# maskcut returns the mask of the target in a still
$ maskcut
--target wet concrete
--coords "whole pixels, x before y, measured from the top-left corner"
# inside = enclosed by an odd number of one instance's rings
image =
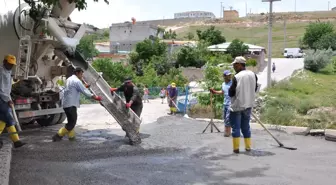
[[[27,147],[14,150],[12,163],[10,185],[24,185],[28,184],[41,185],[52,185],[65,184],[69,185],[86,184],[108,185],[163,184],[221,184],[244,185],[276,185],[280,184],[311,185],[319,184],[334,185],[336,181],[336,152],[336,143],[328,142],[319,137],[313,137],[295,136],[273,131],[285,145],[298,147],[298,151],[291,151],[277,147],[276,144],[266,132],[261,130],[253,130],[253,146],[254,150],[250,153],[232,154],[232,143],[231,138],[224,138],[222,133],[209,133],[201,134],[207,123],[178,117],[164,117],[151,124],[142,125],[141,129],[143,143],[138,147],[128,146],[123,133],[120,129],[93,129],[87,130],[79,125],[77,130],[81,130],[77,141],[71,142],[67,140],[57,143],[52,143],[50,139],[56,130],[46,130],[35,133],[28,132],[20,137],[30,142]],[[241,139],[241,149],[243,150],[243,139]]]

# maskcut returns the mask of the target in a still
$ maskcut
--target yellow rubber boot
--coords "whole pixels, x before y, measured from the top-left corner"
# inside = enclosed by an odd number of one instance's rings
[[[10,138],[14,144],[14,147],[17,148],[24,146],[26,143],[20,141],[19,136],[17,133],[17,131],[15,127],[16,126],[9,126],[11,127],[7,127],[8,134],[9,132],[10,134]]]
[[[63,127],[58,131],[58,135],[61,137],[64,137],[69,131],[64,127]]]
[[[15,127],[16,126],[9,126],[11,127],[7,127],[8,134],[9,132],[10,134],[10,138],[13,142],[14,143],[20,140],[18,134],[16,133],[17,131]]]
[[[6,126],[6,123],[2,121],[0,121],[0,135],[2,133]]]
[[[68,133],[68,136],[70,141],[74,141],[75,139],[75,134],[76,136],[74,129],[72,130]]]
[[[52,138],[53,142],[57,142],[62,140],[62,139],[68,132],[68,130],[64,127],[62,127]]]
[[[234,137],[232,141],[233,141],[233,152],[235,153],[239,153],[240,138],[238,137]]]
[[[251,151],[251,138],[244,138],[245,146],[246,151]]]

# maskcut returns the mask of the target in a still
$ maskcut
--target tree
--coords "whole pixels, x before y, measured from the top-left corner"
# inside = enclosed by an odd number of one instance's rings
[[[176,39],[177,35],[175,31],[172,31],[170,28],[168,32],[166,31],[164,32],[163,39]]]
[[[322,36],[318,41],[314,43],[314,48],[321,50],[326,49],[326,50],[330,48],[333,50],[336,50],[336,33],[329,33],[327,34]]]
[[[331,61],[331,60],[334,55],[335,57],[335,53],[330,49],[326,50],[310,50],[305,53],[307,53],[304,59],[304,68],[313,72],[318,72],[332,62]]]
[[[248,53],[249,48],[248,46],[244,44],[244,42],[238,39],[234,39],[226,50],[227,50],[227,54],[228,53],[234,58],[238,56],[242,56],[247,53]]]
[[[195,36],[194,33],[190,32],[188,32],[187,36],[185,38],[189,40],[193,40]]]
[[[79,45],[77,47],[78,51],[83,55],[86,60],[89,59],[91,59],[99,54],[99,51],[96,49],[94,44],[93,43],[95,39],[95,35],[85,35],[80,41]]]
[[[316,49],[314,45],[319,39],[325,35],[332,33],[333,33],[334,30],[333,26],[330,22],[324,23],[326,22],[317,22],[315,23],[310,23],[306,29],[306,31],[303,38],[303,43],[309,47],[309,48]]]
[[[98,59],[94,61],[92,65],[97,71],[102,72],[103,72],[103,78],[107,81],[110,86],[116,87],[122,84],[125,78],[128,77],[135,77],[135,73],[133,71],[131,66],[129,65],[125,65],[119,62],[114,62],[110,59]]]
[[[59,0],[24,0],[24,2],[28,4],[31,8],[29,11],[29,14],[32,19],[36,22],[40,22],[45,14],[47,13],[46,9],[59,4]],[[75,3],[76,7],[79,11],[87,8],[87,0],[68,0],[69,3]],[[109,4],[109,0],[104,0],[105,3]],[[98,2],[100,0],[93,0],[94,2]]]
[[[216,30],[214,26],[211,26],[211,27],[204,31],[198,30],[196,32],[199,40],[205,41],[206,42],[210,44],[210,45],[214,45],[219,44],[226,42],[226,40],[224,36],[223,37],[221,31],[217,30]]]
[[[144,60],[147,65],[149,61],[152,56],[161,56],[165,54],[166,54],[167,48],[167,44],[162,42],[157,38],[153,39],[155,40],[146,39],[143,41],[136,44],[136,51],[139,55],[139,60]]]
[[[178,66],[189,67],[195,67],[199,68],[202,67],[205,63],[205,61],[200,57],[200,53],[198,49],[197,51],[197,48],[186,46],[185,46],[181,48],[177,55],[177,59],[176,63]]]

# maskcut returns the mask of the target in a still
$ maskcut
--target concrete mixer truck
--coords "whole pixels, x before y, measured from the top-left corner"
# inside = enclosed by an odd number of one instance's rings
[[[22,125],[36,122],[42,126],[46,126],[63,123],[66,117],[62,107],[61,95],[62,91],[57,82],[59,79],[69,77],[75,67],[81,67],[85,70],[84,77],[86,83],[90,84],[90,91],[98,95],[103,97],[101,104],[115,119],[128,134],[131,144],[141,142],[139,134],[140,118],[136,116],[132,110],[126,110],[125,104],[117,94],[111,94],[109,86],[97,71],[86,61],[83,58],[76,48],[81,38],[89,31],[94,31],[83,24],[78,24],[71,21],[70,16],[76,7],[75,3],[71,3],[67,0],[59,0],[59,3],[49,8],[41,8],[36,12],[31,12],[32,7],[25,3],[21,4],[14,10],[9,10],[7,13],[0,16],[0,57],[10,54],[16,55],[17,61],[17,65],[13,71],[13,75],[12,98],[15,105],[15,112],[19,122]]]

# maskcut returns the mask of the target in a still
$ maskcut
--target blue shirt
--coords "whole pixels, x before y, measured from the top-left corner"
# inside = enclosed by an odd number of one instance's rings
[[[76,75],[73,75],[67,79],[66,85],[65,89],[63,93],[63,98],[62,105],[63,103],[63,108],[73,107],[74,106],[78,108],[80,107],[80,95],[82,92],[85,96],[90,97],[91,97],[94,95],[88,91],[85,87],[83,83]]]
[[[228,106],[231,105],[231,99],[229,95],[229,89],[232,84],[232,81],[231,81],[227,83],[224,82],[222,85],[222,89],[224,96],[224,106]]]
[[[168,92],[170,98],[177,97],[178,95],[178,89],[176,87],[174,88],[171,87]]]

